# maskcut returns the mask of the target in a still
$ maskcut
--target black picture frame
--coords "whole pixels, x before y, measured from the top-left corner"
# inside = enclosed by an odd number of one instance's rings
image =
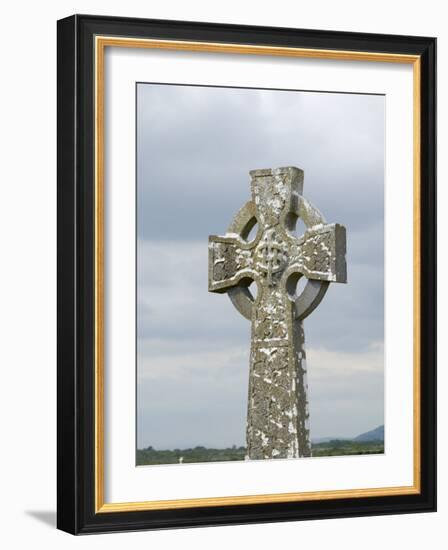
[[[436,126],[436,38],[265,27],[79,15],[75,15],[58,21],[58,87],[57,91],[58,137],[57,169],[58,183],[58,383],[57,416],[58,420],[57,527],[72,534],[185,527],[239,524],[436,511]],[[418,494],[374,496],[321,500],[225,505],[171,509],[98,512],[95,507],[95,331],[95,149],[94,40],[97,35],[167,40],[205,42],[357,52],[383,53],[418,56],[420,60],[420,251],[420,418],[420,490]]]

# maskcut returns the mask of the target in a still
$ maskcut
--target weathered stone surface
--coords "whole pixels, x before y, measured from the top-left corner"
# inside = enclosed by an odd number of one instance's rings
[[[346,266],[345,253],[346,241],[345,228],[337,224],[327,224],[321,213],[302,196],[304,172],[294,167],[251,171],[252,200],[245,204],[234,218],[225,236],[209,236],[209,292],[227,292],[238,311],[252,322],[247,426],[247,446],[249,459],[310,457],[309,419],[304,341],[303,319],[313,311],[323,298],[330,282],[346,282]],[[298,239],[292,232],[299,217],[303,220],[307,228],[304,235]],[[304,291],[296,297],[295,289],[298,281],[303,275],[308,279]],[[255,300],[247,287],[256,281],[258,292]],[[258,230],[255,238],[248,243],[248,235],[257,222]]]

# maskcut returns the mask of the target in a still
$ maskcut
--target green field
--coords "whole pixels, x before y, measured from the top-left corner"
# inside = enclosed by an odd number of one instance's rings
[[[317,457],[328,456],[359,455],[370,454],[384,454],[384,442],[379,440],[371,441],[339,440],[333,440],[324,443],[312,444],[312,455]]]
[[[246,452],[245,447],[238,447],[234,446],[230,448],[220,449],[207,448],[200,446],[192,448],[169,450],[156,450],[151,447],[137,450],[137,465],[176,464],[180,462],[187,463],[230,461],[237,461],[244,460]],[[363,442],[351,440],[333,440],[328,442],[317,443],[312,445],[312,452],[314,457],[352,455],[375,454],[380,454],[384,453],[384,441],[371,441]]]

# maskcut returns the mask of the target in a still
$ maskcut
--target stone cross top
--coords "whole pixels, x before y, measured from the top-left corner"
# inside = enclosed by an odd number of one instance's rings
[[[209,292],[227,292],[236,309],[252,322],[247,427],[247,454],[250,459],[303,457],[311,455],[308,421],[309,417],[308,406],[303,321],[319,304],[331,282],[346,282],[346,230],[340,224],[327,224],[321,213],[302,196],[303,184],[303,171],[293,167],[250,171],[252,200],[246,203],[235,216],[225,236],[209,236]],[[303,220],[307,228],[303,236],[298,238],[293,233],[298,218]],[[297,296],[296,290],[298,281],[303,275],[307,280],[304,290]],[[254,280],[257,285],[257,297],[253,297],[248,287]],[[248,240],[251,230],[258,222],[258,230],[254,240]]]

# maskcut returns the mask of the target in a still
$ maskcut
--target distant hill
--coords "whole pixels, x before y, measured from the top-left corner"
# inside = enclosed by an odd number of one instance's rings
[[[384,424],[370,431],[361,434],[353,438],[347,437],[339,437],[335,436],[323,437],[312,438],[312,443],[315,444],[326,443],[332,441],[356,441],[361,442],[380,441],[384,441]]]
[[[352,438],[344,437],[338,437],[332,436],[330,437],[322,437],[312,438],[312,443],[314,444],[325,443],[336,440],[341,441],[350,441],[351,439]]]
[[[361,434],[354,438],[353,441],[361,442],[372,441],[384,441],[384,425],[382,425],[370,431]]]

